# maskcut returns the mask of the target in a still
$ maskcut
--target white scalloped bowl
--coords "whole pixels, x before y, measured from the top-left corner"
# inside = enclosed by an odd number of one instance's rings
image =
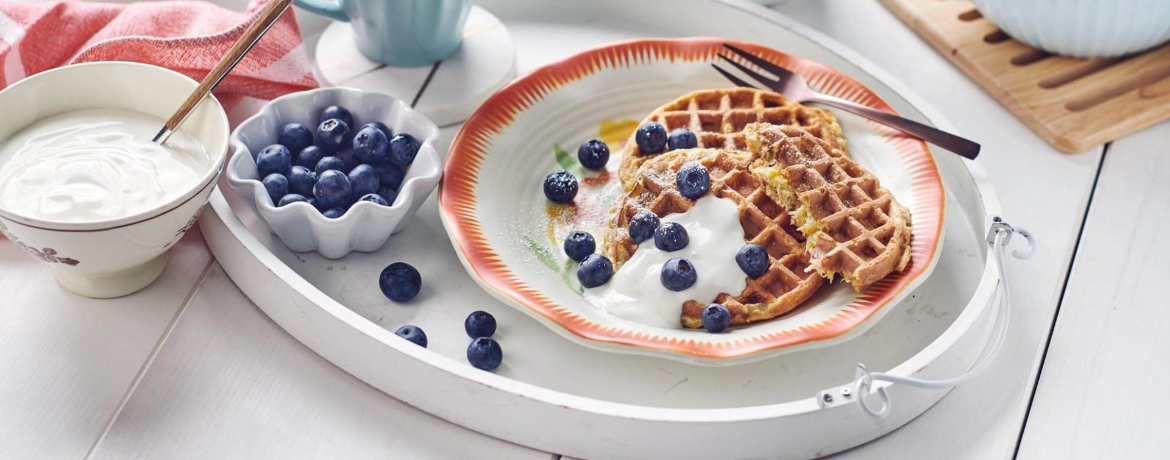
[[[440,131],[435,123],[410,108],[406,103],[387,95],[346,88],[322,88],[279,97],[269,102],[255,115],[239,125],[230,138],[232,153],[227,170],[228,183],[268,225],[288,248],[296,252],[316,251],[326,258],[338,259],[353,251],[366,252],[374,251],[383,246],[392,234],[402,229],[438,184],[442,173],[442,159],[434,146],[440,141]],[[279,127],[294,122],[314,126],[317,115],[330,104],[348,108],[359,122],[383,121],[396,133],[409,133],[420,141],[421,147],[415,160],[408,170],[396,200],[389,207],[367,202],[357,202],[341,218],[329,219],[307,203],[293,203],[279,208],[275,206],[259,179],[254,155],[265,147],[276,142]]]

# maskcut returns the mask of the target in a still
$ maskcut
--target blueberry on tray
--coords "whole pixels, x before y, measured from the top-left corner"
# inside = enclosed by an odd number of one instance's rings
[[[405,302],[414,298],[419,292],[421,288],[421,276],[415,268],[407,263],[395,262],[386,267],[381,273],[379,279],[379,287],[386,297],[396,302]]]
[[[491,337],[496,332],[497,324],[496,319],[489,313],[482,311],[475,311],[468,316],[465,321],[465,330],[469,337],[473,338],[486,337]]]
[[[395,333],[396,335],[424,348],[426,348],[428,343],[427,337],[424,331],[416,326],[411,325],[407,325],[399,328]]]
[[[467,350],[467,358],[470,364],[479,369],[487,371],[491,371],[497,368],[502,362],[502,349],[497,341],[489,337],[479,337],[472,341]]]

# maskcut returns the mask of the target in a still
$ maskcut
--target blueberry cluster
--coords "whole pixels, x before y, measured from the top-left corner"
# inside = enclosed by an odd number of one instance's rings
[[[497,327],[497,322],[491,314],[483,311],[474,311],[465,320],[464,327],[467,334],[472,340],[467,349],[466,354],[469,363],[476,368],[487,371],[491,371],[497,368],[502,363],[503,355],[501,346],[493,337]]]
[[[408,168],[413,162],[420,148],[418,140],[406,133],[395,134],[386,124],[376,121],[357,126],[353,115],[342,106],[329,106],[320,114],[315,131],[300,123],[288,123],[281,128],[277,144],[269,145],[260,151],[256,159],[257,169],[270,198],[279,207],[298,202],[307,202],[329,218],[339,218],[355,203],[363,200],[388,207],[394,203]]]
[[[665,126],[656,122],[649,122],[640,126],[635,133],[635,141],[639,149],[639,153],[643,155],[656,154],[672,150],[696,148],[698,144],[698,138],[691,130],[684,128],[677,128],[668,134]]]

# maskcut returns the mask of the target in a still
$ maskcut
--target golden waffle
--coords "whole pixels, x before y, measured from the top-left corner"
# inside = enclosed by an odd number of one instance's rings
[[[838,272],[858,292],[896,270],[901,271],[909,261],[911,232],[909,212],[881,185],[876,177],[828,143],[799,128],[752,123],[745,130],[749,149],[756,156],[751,170],[770,184],[769,193],[785,208],[793,210],[792,217],[806,237],[812,267],[830,280]]]
[[[685,95],[653,111],[642,123],[657,122],[663,125],[668,133],[678,128],[687,128],[696,134],[699,148],[718,148],[732,150],[746,150],[746,144],[742,130],[747,124],[755,122],[797,126],[807,130],[814,135],[844,150],[845,146],[842,130],[835,117],[828,110],[803,106],[777,93],[750,88],[700,90]],[[637,178],[638,167],[657,154],[642,155],[635,140],[636,132],[626,142],[619,171],[621,182],[627,189]]]
[[[609,222],[605,252],[617,268],[628,259],[638,247],[628,235],[629,220],[642,209],[648,209],[660,217],[688,210],[695,202],[679,194],[676,184],[677,171],[685,164],[698,161],[708,169],[711,180],[710,193],[717,197],[731,199],[737,203],[745,240],[762,246],[768,252],[770,265],[767,272],[754,279],[747,277],[747,287],[740,293],[722,293],[714,300],[730,310],[733,326],[772,318],[790,311],[811,296],[823,282],[823,278],[809,268],[809,259],[800,234],[791,223],[789,213],[766,193],[764,184],[750,170],[752,155],[748,152],[713,149],[690,149],[669,152],[646,162]],[[706,304],[691,300],[683,305],[681,323],[688,328],[701,328],[701,313]]]

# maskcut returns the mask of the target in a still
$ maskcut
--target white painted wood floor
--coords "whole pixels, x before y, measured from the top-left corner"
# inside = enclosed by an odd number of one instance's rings
[[[981,159],[1012,223],[1028,227],[1039,237],[1040,251],[1031,261],[1010,264],[1015,307],[1005,352],[985,375],[958,388],[918,419],[882,439],[838,455],[842,458],[1061,458],[1165,458],[1160,442],[1170,408],[1170,395],[1158,390],[1170,376],[1170,334],[1164,333],[1170,314],[1158,288],[1170,272],[1170,247],[1158,243],[1161,231],[1170,229],[1170,186],[1157,179],[1170,175],[1170,123],[1163,123],[1102,148],[1071,155],[1050,148],[874,0],[788,0],[773,7],[855,49],[916,90],[967,135],[985,145]],[[477,434],[424,413],[373,389],[321,359],[274,324],[237,289],[210,256],[196,228],[173,251],[164,277],[144,291],[115,302],[84,300],[59,289],[44,266],[0,239],[0,454],[0,458],[422,458],[548,459],[555,456]],[[307,37],[321,32],[324,22],[298,11]],[[245,0],[219,0],[224,5],[242,10]]]

